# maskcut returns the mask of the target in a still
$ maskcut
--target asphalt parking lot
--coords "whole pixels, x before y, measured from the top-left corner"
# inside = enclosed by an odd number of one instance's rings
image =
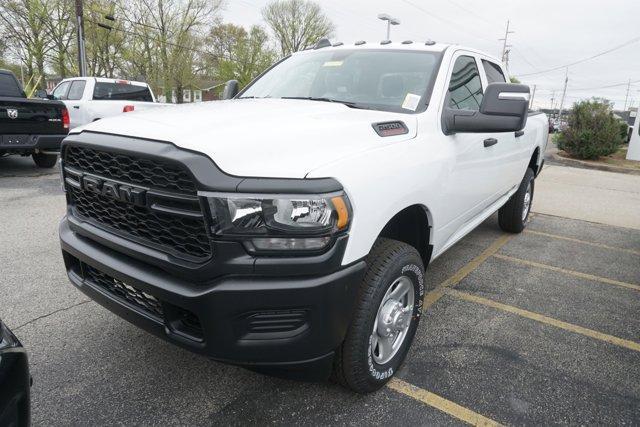
[[[30,159],[0,158],[0,217],[3,223],[0,250],[0,316],[23,342],[29,353],[33,378],[32,417],[34,425],[103,424],[383,424],[392,423],[415,424],[640,424],[640,230],[535,213],[525,233],[511,236],[500,231],[495,215],[429,266],[427,280],[434,288],[426,296],[425,314],[404,367],[386,389],[368,396],[353,395],[335,385],[306,383],[273,378],[207,360],[148,335],[95,304],[68,283],[58,247],[57,224],[64,211],[64,200],[56,171],[43,172],[32,167]]]

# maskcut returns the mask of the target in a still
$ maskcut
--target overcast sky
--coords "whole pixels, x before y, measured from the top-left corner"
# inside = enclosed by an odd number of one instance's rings
[[[513,45],[509,64],[510,74],[516,76],[545,70],[583,59],[636,39],[632,44],[592,60],[569,67],[569,82],[565,106],[579,99],[594,96],[605,97],[615,102],[616,108],[623,109],[628,79],[638,82],[631,85],[628,102],[637,107],[640,99],[640,1],[636,0],[440,0],[320,0],[321,7],[337,26],[334,41],[342,41],[346,44],[357,40],[380,41],[385,37],[386,24],[376,18],[379,13],[387,13],[400,20],[402,25],[392,27],[391,40],[422,40],[431,39],[441,42],[461,44],[477,48],[496,56],[501,56],[502,43],[498,39],[503,37],[507,19],[515,33],[509,35],[509,43]],[[519,77],[522,82],[537,87],[534,104],[550,108],[552,94],[555,89],[556,106],[560,103],[565,69],[552,72]],[[269,0],[228,0],[223,16],[224,21],[242,25],[263,24],[260,11]],[[612,88],[600,87],[621,84]]]

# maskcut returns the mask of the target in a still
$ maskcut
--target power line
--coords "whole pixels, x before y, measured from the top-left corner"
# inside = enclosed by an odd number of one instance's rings
[[[559,70],[568,67],[582,63],[599,57],[640,41],[640,37],[635,37],[635,38],[614,47],[598,53],[589,57],[585,58],[563,65],[555,67],[540,71],[529,73],[517,75],[517,77],[523,77],[541,74]]]
[[[401,0],[405,3],[408,4],[424,13],[425,14],[450,26],[461,31],[471,35],[476,38],[484,40],[491,43],[495,43],[494,41],[487,38],[474,33],[454,22],[436,15],[420,6],[409,0]]]

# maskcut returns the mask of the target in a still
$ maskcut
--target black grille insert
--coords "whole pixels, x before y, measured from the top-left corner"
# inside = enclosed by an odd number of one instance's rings
[[[164,318],[164,313],[161,302],[153,296],[147,293],[108,275],[82,262],[81,266],[84,279],[98,286],[118,298],[132,304],[162,321]]]

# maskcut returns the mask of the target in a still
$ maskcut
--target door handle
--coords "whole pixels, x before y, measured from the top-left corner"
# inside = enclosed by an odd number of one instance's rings
[[[73,107],[74,109],[78,109],[81,107],[77,105],[74,105]]]
[[[498,140],[495,138],[489,138],[484,140],[484,147],[489,147],[494,145],[498,143]]]
[[[515,133],[515,137],[517,138],[523,136],[525,134],[524,130],[519,130],[521,131],[516,131]]]

